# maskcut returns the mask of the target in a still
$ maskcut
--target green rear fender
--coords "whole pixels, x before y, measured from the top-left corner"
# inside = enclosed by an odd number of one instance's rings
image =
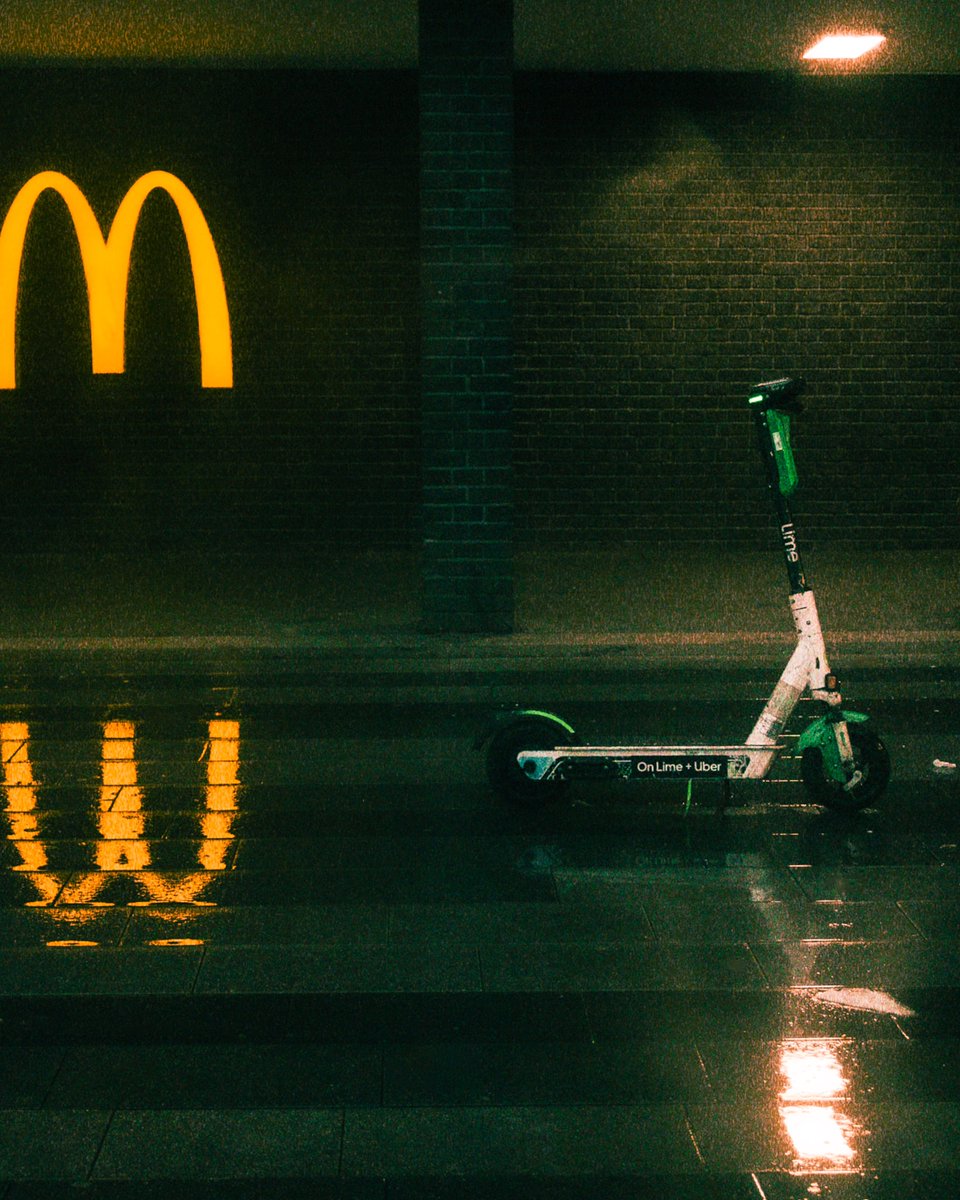
[[[527,720],[535,719],[556,725],[559,730],[569,736],[560,740],[562,744],[575,738],[575,731],[570,724],[557,715],[543,710],[525,709],[518,708],[501,713],[489,724],[485,727],[477,737],[474,744],[476,749],[481,749],[490,738],[504,728]]]
[[[801,753],[810,748],[817,748],[823,757],[824,769],[829,777],[842,781],[844,777],[833,728],[835,721],[832,714],[826,714],[813,721],[804,731],[799,738],[798,747]],[[869,721],[869,715],[849,710],[841,710],[840,716],[849,724],[863,724]]]

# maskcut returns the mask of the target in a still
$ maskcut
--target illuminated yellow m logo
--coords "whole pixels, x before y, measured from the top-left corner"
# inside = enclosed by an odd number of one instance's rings
[[[123,373],[127,286],[133,239],[144,200],[157,187],[167,192],[177,206],[190,256],[198,315],[202,387],[229,388],[233,382],[232,349],[228,308],[221,268],[212,236],[199,205],[187,187],[174,175],[161,171],[148,172],[135,182],[121,201],[106,240],[90,206],[80,189],[60,172],[44,171],[31,178],[14,198],[0,232],[0,389],[16,387],[16,325],[20,271],[27,228],[36,200],[47,188],[55,191],[65,200],[76,230],[88,292],[93,373]]]

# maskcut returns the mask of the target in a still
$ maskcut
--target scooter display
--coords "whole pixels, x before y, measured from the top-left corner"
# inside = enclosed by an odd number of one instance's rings
[[[784,378],[758,384],[747,399],[754,418],[769,488],[774,500],[790,587],[789,601],[798,643],[748,737],[742,744],[710,745],[579,745],[573,727],[559,715],[538,709],[513,709],[497,717],[477,738],[476,749],[486,750],[487,775],[494,789],[508,800],[526,806],[539,806],[559,799],[573,780],[687,781],[689,798],[692,782],[714,780],[722,784],[722,803],[729,801],[731,780],[763,780],[786,745],[778,740],[806,689],[822,710],[799,737],[802,781],[811,799],[824,807],[850,812],[872,805],[883,793],[890,779],[890,755],[865,714],[844,708],[837,679],[830,669],[814,594],[804,575],[796,530],[788,503],[799,482],[791,442],[791,417],[803,411],[797,398],[805,386],[800,378]]]

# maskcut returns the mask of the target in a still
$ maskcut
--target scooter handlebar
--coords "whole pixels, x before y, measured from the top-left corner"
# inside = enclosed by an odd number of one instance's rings
[[[802,406],[797,398],[805,387],[804,379],[787,377],[758,384],[752,391],[749,402],[753,405],[762,406],[763,410],[773,409],[778,412],[794,415],[802,412]]]

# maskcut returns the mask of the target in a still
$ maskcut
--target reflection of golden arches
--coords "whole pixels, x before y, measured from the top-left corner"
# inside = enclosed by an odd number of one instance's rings
[[[225,859],[230,840],[234,838],[232,829],[236,812],[239,787],[239,721],[215,719],[209,722],[208,733],[207,783],[205,793],[205,812],[201,818],[203,841],[199,856],[200,863],[207,871],[226,870]]]
[[[150,848],[144,837],[143,793],[138,784],[134,744],[135,730],[133,722],[113,720],[104,725],[101,755],[101,783],[97,824],[101,836],[96,845],[96,860],[100,871],[142,870],[150,866]]]
[[[12,869],[19,871],[30,872],[39,871],[48,864],[47,852],[39,840],[39,831],[36,818],[37,789],[28,752],[29,728],[26,722],[1,722],[0,727],[0,757],[2,761],[4,791],[6,798],[6,814],[10,829],[10,836],[20,855],[21,863]]]
[[[144,797],[139,783],[135,747],[135,724],[131,721],[111,720],[103,726],[100,781],[96,818],[100,836],[95,845],[96,870],[72,873],[61,900],[76,921],[74,906],[112,907],[112,902],[98,900],[110,873],[121,872],[130,877],[149,899],[129,902],[132,907],[147,904],[208,905],[200,898],[216,873],[226,869],[226,855],[235,836],[232,829],[238,811],[240,726],[238,721],[215,718],[208,722],[206,786],[203,811],[199,817],[201,838],[197,853],[199,869],[188,873],[157,871],[151,866],[151,843],[145,838]],[[37,889],[39,900],[26,902],[31,906],[50,906],[66,884],[64,879],[46,870],[48,859],[36,821],[38,785],[34,777],[29,752],[30,731],[27,722],[0,722],[0,760],[6,805],[2,810],[21,860],[12,870],[26,872]]]
[[[228,308],[221,268],[210,230],[195,197],[179,179],[166,171],[151,171],[136,181],[124,196],[105,240],[97,219],[83,193],[67,176],[55,171],[43,171],[32,177],[15,196],[0,231],[0,389],[16,387],[16,321],[20,272],[27,227],[37,199],[44,190],[55,190],[65,201],[76,231],[87,284],[93,373],[123,373],[124,362],[126,297],[133,239],[144,201],[154,189],[163,189],[173,199],[181,219],[192,268],[199,326],[202,386],[227,388],[233,385],[232,348]]]

